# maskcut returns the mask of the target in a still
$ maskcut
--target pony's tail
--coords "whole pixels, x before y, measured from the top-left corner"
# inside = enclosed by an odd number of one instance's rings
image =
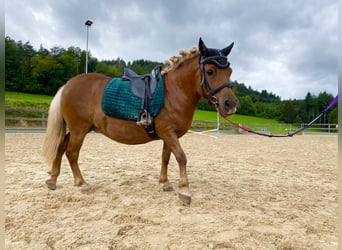
[[[63,87],[61,87],[51,102],[48,114],[47,128],[45,137],[43,145],[43,155],[46,161],[50,165],[52,165],[54,160],[56,157],[58,149],[60,145],[63,141],[65,137],[66,133],[66,125],[62,115],[60,106]]]

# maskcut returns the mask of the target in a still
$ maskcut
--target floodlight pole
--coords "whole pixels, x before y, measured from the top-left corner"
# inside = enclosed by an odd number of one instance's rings
[[[86,47],[86,62],[85,69],[85,73],[88,73],[88,53],[89,55],[88,48],[88,42],[89,28],[92,24],[93,22],[89,20],[88,19],[85,23],[85,24],[87,27],[87,32]]]

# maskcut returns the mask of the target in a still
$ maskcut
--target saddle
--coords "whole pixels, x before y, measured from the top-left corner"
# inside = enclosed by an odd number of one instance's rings
[[[142,125],[146,127],[151,125],[153,122],[152,117],[150,111],[150,103],[153,95],[156,89],[158,81],[161,76],[160,72],[161,70],[161,66],[158,66],[153,69],[151,73],[142,75],[138,75],[137,73],[132,70],[128,68],[124,68],[124,74],[121,79],[125,81],[130,81],[132,94],[142,99],[141,106],[141,111],[138,119],[136,123],[141,126]]]
[[[161,66],[154,68],[151,73],[143,75],[139,75],[135,72],[132,70],[128,68],[124,68],[124,74],[122,77],[123,80],[127,80],[131,82],[131,87],[132,93],[136,96],[144,99],[146,94],[149,98],[151,98],[156,88],[160,76],[160,72]]]

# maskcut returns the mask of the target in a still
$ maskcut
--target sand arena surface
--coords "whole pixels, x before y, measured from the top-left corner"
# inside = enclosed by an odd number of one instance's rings
[[[179,170],[173,155],[170,162],[169,177],[176,191],[170,192],[161,192],[158,183],[161,159],[162,141],[156,141],[145,145],[129,146],[120,144],[94,133],[87,136],[80,154],[80,167],[84,177],[90,186],[88,189],[73,187],[72,172],[64,156],[56,191],[48,190],[45,184],[48,168],[42,161],[41,150],[44,134],[33,134],[7,133],[5,137],[6,184],[5,195],[6,227],[6,249],[203,249],[337,249],[337,136],[299,136],[283,139],[267,138],[250,135],[228,135],[220,134],[218,139],[196,135],[182,138],[181,143],[188,159],[188,174],[192,196],[191,207],[184,207],[177,197]]]

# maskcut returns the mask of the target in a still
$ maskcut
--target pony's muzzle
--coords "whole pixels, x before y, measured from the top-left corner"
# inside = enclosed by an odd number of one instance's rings
[[[224,101],[225,107],[227,110],[233,109],[236,108],[236,102],[229,99],[228,99]]]
[[[222,108],[224,115],[228,116],[233,114],[235,113],[237,109],[237,105],[238,101],[233,99],[227,99],[223,101],[223,102]]]

